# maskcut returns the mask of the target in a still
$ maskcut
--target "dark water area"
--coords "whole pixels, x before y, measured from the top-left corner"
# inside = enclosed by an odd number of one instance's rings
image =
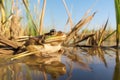
[[[40,58],[38,57],[32,56],[21,58],[20,60],[10,61],[4,61],[4,60],[2,57],[0,60],[1,61],[0,68],[0,80],[120,80],[120,58],[119,60],[120,54],[120,50],[113,49],[109,49],[91,48],[84,48],[80,49],[71,49],[67,50],[64,54],[58,54],[56,53],[51,55],[56,55],[53,57]]]

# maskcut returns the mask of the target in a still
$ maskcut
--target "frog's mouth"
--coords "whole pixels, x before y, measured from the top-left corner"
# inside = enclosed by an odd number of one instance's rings
[[[65,40],[66,36],[65,34],[63,35],[61,35],[48,37],[45,39],[45,43],[54,42],[61,42]]]

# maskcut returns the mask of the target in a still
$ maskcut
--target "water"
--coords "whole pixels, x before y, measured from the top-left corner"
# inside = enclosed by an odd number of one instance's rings
[[[6,59],[1,58],[0,61],[1,61],[0,68],[0,80],[120,80],[120,69],[119,50],[114,49],[110,49],[90,48],[83,48],[81,49],[70,49],[62,55],[57,53],[54,54],[58,54],[53,57],[41,58],[40,58],[33,56],[26,57],[19,59],[21,60],[9,61],[5,61]]]

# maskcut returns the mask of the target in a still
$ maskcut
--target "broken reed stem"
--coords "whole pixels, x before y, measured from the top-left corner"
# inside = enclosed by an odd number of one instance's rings
[[[66,3],[65,0],[62,0],[65,8],[68,15],[68,21],[71,27],[71,31],[72,30],[73,24],[72,18],[68,8]]]
[[[63,41],[63,45],[69,45],[70,40],[73,39],[74,36],[76,32],[78,32],[81,28],[82,27],[86,24],[90,22],[96,13],[95,11],[93,14],[89,16],[84,19],[80,20],[70,32],[70,34],[69,32],[64,42]]]
[[[40,52],[40,51],[28,52],[30,51],[26,51],[22,53],[20,53],[16,55],[9,59],[12,60],[19,59],[20,58],[34,54],[38,53],[36,52]]]
[[[44,0],[42,10],[40,18],[40,23],[39,30],[39,34],[42,35],[43,24],[45,11],[46,5],[46,0]]]

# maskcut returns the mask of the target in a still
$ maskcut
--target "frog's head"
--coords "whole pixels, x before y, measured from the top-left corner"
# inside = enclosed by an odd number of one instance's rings
[[[53,35],[52,36],[48,36],[45,40],[46,43],[53,42],[61,42],[65,40],[66,36],[66,34],[60,31],[57,32]]]

